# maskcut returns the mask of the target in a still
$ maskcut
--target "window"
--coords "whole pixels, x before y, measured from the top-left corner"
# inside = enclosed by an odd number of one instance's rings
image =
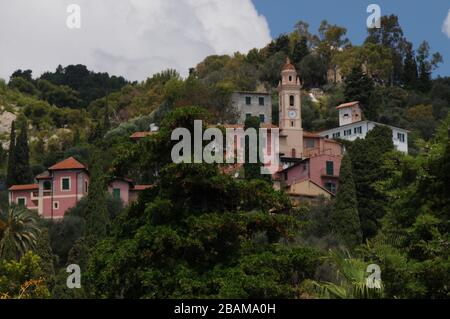
[[[292,157],[293,158],[297,157],[296,156],[296,151],[294,147],[291,151]]]
[[[325,135],[325,138],[328,139],[329,137],[329,135]]]
[[[17,205],[25,207],[26,205],[26,198],[24,197],[18,197],[17,200]]]
[[[325,184],[325,188],[332,193],[336,193],[336,184],[332,183],[333,182],[329,182]]]
[[[70,178],[66,177],[62,177],[64,178],[61,178],[61,190],[64,191],[69,191],[71,187],[70,182]]]
[[[360,125],[359,127],[355,127],[354,130],[354,134],[362,134],[362,128]]]
[[[344,130],[344,136],[348,136],[351,135],[351,131],[352,133],[351,129],[346,129],[348,130]]]
[[[315,147],[315,140],[310,138],[308,139],[306,139],[306,148],[310,149]]]
[[[331,161],[327,161],[326,164],[326,175],[330,176],[334,176],[334,162]]]
[[[401,133],[397,133],[397,137],[399,141],[404,143],[405,141],[405,134]]]
[[[261,114],[259,115],[260,123],[264,123],[265,121],[265,115],[263,114]]]
[[[59,209],[59,202],[58,201],[54,201],[53,204],[53,209]]]
[[[336,132],[338,133],[333,133],[333,138],[339,138],[340,136],[340,132]]]
[[[294,127],[294,121],[291,121],[291,127]]]
[[[85,193],[88,193],[88,181],[85,181],[84,185],[84,189]]]
[[[49,181],[44,181],[43,184],[43,190],[51,190],[51,182]]]
[[[259,104],[260,106],[264,106],[265,105],[265,101],[264,97],[259,97]]]
[[[349,117],[349,114],[347,113],[346,112],[343,116],[344,118]]]
[[[289,76],[289,82],[292,82],[292,76]]]
[[[118,188],[114,188],[113,191],[113,197],[116,199],[120,199],[121,197],[121,190]]]
[[[246,113],[246,119],[248,119],[253,115],[251,113]]]
[[[289,102],[290,106],[294,106],[294,97],[295,96],[291,95],[289,97],[290,104]]]
[[[251,103],[251,98],[252,97],[248,96],[246,98],[245,96],[246,105],[250,105]]]

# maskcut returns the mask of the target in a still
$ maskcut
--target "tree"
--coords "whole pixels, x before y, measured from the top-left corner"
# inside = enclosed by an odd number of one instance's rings
[[[342,160],[339,179],[339,186],[332,212],[331,218],[333,230],[344,243],[351,249],[361,242],[362,235],[361,234],[361,229],[358,211],[358,205],[355,185],[353,177],[350,155],[346,154]]]
[[[309,30],[309,24],[306,22],[302,21],[298,21],[295,25],[294,27],[295,31],[300,39],[304,37],[307,41],[308,48],[314,47],[318,44],[319,40],[317,36],[310,33]]]
[[[365,116],[372,120],[376,116],[375,109],[370,107],[369,101],[374,90],[374,84],[372,79],[362,72],[361,67],[357,66],[358,67],[353,68],[351,72],[344,82],[344,94],[347,101],[358,101],[361,103]]]
[[[442,64],[443,59],[440,53],[434,53],[431,59],[429,59],[430,52],[430,47],[427,41],[424,41],[419,47],[417,51],[418,71],[419,84],[418,88],[423,92],[428,92],[431,88],[431,75],[433,70],[436,69],[440,62]]]
[[[372,288],[367,283],[367,264],[363,261],[359,259],[351,257],[349,253],[345,253],[334,251],[330,251],[329,260],[334,268],[335,272],[333,280],[330,282],[307,281],[304,286],[310,289],[316,295],[320,298],[331,299],[378,299],[384,296],[384,291],[383,286]]]
[[[86,223],[86,232],[85,236],[89,243],[95,242],[100,239],[105,237],[108,233],[110,224],[110,218],[107,209],[106,197],[107,185],[106,181],[107,177],[103,171],[101,156],[100,154],[96,154],[93,158],[90,173],[90,179],[89,190],[87,198]]]
[[[40,257],[30,251],[21,257],[19,261],[0,259],[0,299],[38,299],[49,298],[50,294],[44,280],[45,274],[40,265]]]
[[[8,187],[10,187],[13,185],[17,184],[16,177],[16,172],[15,151],[15,146],[16,142],[15,131],[15,122],[14,120],[11,124],[10,139],[8,155],[7,174],[6,182]]]
[[[307,42],[307,38],[303,36],[295,44],[294,49],[292,55],[292,59],[294,63],[294,64],[298,65],[303,59],[305,57],[310,53],[309,50]]]
[[[393,69],[390,78],[391,85],[400,83],[403,71],[404,50],[406,41],[401,27],[398,20],[398,16],[394,15],[380,17],[381,28],[372,28],[368,29],[368,36],[365,41],[367,43],[372,43],[381,45],[386,48],[390,48],[392,55]]]
[[[391,171],[386,169],[383,164],[383,160],[387,157],[394,148],[392,140],[392,130],[386,126],[377,126],[367,134],[364,140],[358,139],[352,143],[349,149],[349,153],[351,158],[353,177],[355,182],[358,206],[358,210],[363,239],[370,238],[375,236],[380,226],[380,221],[386,212],[386,196],[377,188],[377,183],[386,179],[390,176]]]
[[[323,58],[316,54],[310,54],[305,57],[301,60],[299,67],[299,76],[301,79],[304,87],[317,87],[322,85],[326,83],[326,79],[327,69],[326,64],[323,59]]]
[[[412,43],[407,43],[406,48],[406,53],[405,58],[403,64],[403,75],[402,80],[406,87],[411,89],[415,89],[417,87],[418,83],[418,69],[415,57],[414,49],[413,51],[412,47]]]
[[[30,168],[29,159],[28,134],[27,136],[27,121],[24,119],[20,124],[20,132],[17,138],[16,144],[14,148],[15,174],[15,182],[18,184],[27,184],[32,182],[33,176]]]
[[[20,206],[13,206],[6,210],[0,211],[0,257],[7,259],[15,259],[25,254],[29,250],[35,247],[40,230],[37,224],[37,219],[35,214],[28,211],[24,208]]]

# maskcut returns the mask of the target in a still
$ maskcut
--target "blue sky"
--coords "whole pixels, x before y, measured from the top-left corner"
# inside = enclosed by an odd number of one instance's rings
[[[413,42],[416,48],[423,40],[427,40],[431,47],[431,52],[439,51],[444,56],[444,62],[434,75],[450,76],[450,39],[442,31],[442,26],[450,8],[450,0],[442,0],[415,1],[407,0],[286,0],[252,0],[259,13],[265,16],[269,24],[272,37],[276,37],[280,34],[292,31],[295,23],[299,20],[307,21],[310,25],[310,31],[316,32],[321,21],[325,18],[330,23],[346,27],[348,31],[347,35],[353,44],[360,44],[366,38],[366,20],[369,15],[366,11],[367,6],[372,3],[376,3],[381,7],[382,15],[395,14],[399,16],[399,20],[407,39]]]

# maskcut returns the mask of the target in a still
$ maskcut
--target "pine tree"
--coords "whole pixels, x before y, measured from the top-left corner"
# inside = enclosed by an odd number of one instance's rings
[[[20,132],[17,139],[14,151],[15,169],[15,182],[19,184],[26,184],[31,183],[33,179],[32,174],[29,163],[29,152],[27,132],[27,123],[25,119],[20,125]]]
[[[7,180],[6,178],[7,186],[10,187],[13,185],[17,184],[15,174],[16,170],[15,163],[16,165],[15,158],[15,145],[16,141],[15,134],[15,122],[13,121],[11,125],[10,140],[8,155]]]
[[[350,248],[352,248],[361,242],[362,236],[361,231],[361,227],[358,212],[358,204],[356,194],[356,189],[352,171],[350,155],[346,154],[342,160],[340,171],[339,186],[334,206],[331,215],[332,229],[345,244]]]
[[[299,64],[302,60],[305,57],[310,53],[308,47],[307,38],[303,36],[302,36],[299,41],[296,42],[292,55],[292,59],[295,64]]]
[[[344,94],[347,101],[359,101],[362,105],[364,112],[365,116],[370,119],[374,119],[376,116],[376,112],[375,108],[370,106],[370,99],[374,90],[374,84],[372,79],[368,76],[362,72],[361,67],[355,67],[348,76],[345,80],[344,87]]]
[[[418,70],[417,63],[415,57],[414,51],[412,49],[412,45],[413,44],[409,43],[406,49],[406,53],[403,68],[403,77],[402,75],[403,82],[408,88],[413,89],[417,87],[418,75]]]

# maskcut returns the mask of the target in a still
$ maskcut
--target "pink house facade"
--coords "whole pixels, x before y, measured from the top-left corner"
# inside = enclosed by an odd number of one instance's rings
[[[87,196],[89,189],[89,173],[87,167],[72,157],[70,157],[52,166],[46,171],[36,177],[36,184],[20,185],[14,185],[9,188],[9,203],[14,204],[21,205],[31,210],[36,210],[41,217],[52,219],[58,219],[63,218],[66,211],[75,206],[85,196]],[[125,205],[136,199],[138,192],[150,187],[150,185],[135,185],[131,180],[119,179],[114,179],[108,187],[108,191],[116,198],[120,198]]]

